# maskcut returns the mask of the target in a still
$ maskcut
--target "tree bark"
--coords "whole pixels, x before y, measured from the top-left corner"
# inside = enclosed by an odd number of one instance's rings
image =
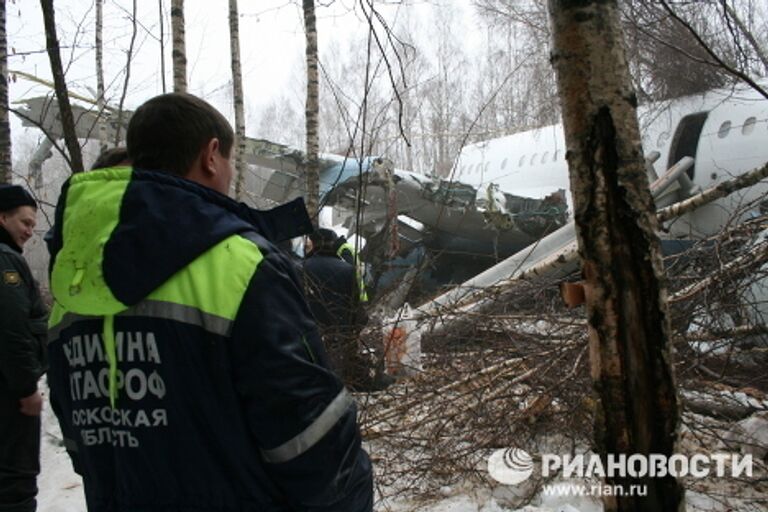
[[[749,172],[728,180],[677,203],[671,205],[658,211],[658,218],[660,222],[664,222],[672,218],[678,217],[684,214],[695,210],[700,207],[717,199],[725,197],[738,190],[752,186],[768,176],[768,164]]]
[[[99,154],[103,153],[108,147],[107,125],[104,119],[107,115],[105,108],[105,92],[103,62],[103,4],[104,0],[96,0],[96,31],[95,38],[97,87],[97,107],[99,115],[98,135],[99,143]]]
[[[239,35],[238,0],[229,0],[229,20],[231,60],[233,87],[233,97],[235,120],[236,143],[235,148],[235,170],[236,174],[235,187],[235,197],[238,201],[242,201],[245,187],[245,175],[247,168],[247,164],[245,160],[245,135],[244,100],[240,54]]]
[[[161,77],[162,91],[164,95],[167,91],[166,82],[165,53],[165,42],[164,19],[164,15],[163,0],[158,0],[159,22],[159,41],[160,59]]]
[[[596,450],[604,457],[609,454],[673,454],[679,421],[679,407],[671,364],[670,331],[666,289],[663,283],[659,241],[655,232],[657,223],[644,165],[636,112],[636,98],[631,85],[619,21],[616,0],[549,0],[553,37],[552,61],[557,73],[562,108],[579,249],[587,292],[587,311],[590,330],[591,373],[598,403],[595,428]],[[676,512],[684,507],[682,488],[672,476],[657,478],[607,477],[609,485],[647,485],[647,496],[603,496],[605,511],[641,511]]]
[[[319,127],[319,92],[318,69],[318,51],[315,8],[314,0],[303,0],[303,8],[306,37],[307,91],[305,117],[306,115],[307,179],[307,196],[306,201],[307,209],[313,224],[317,227],[319,220]]]
[[[0,52],[0,167],[0,183],[12,183],[11,141],[9,115],[8,67],[7,51],[8,47],[7,42],[6,19],[6,0],[1,0],[0,5]]]
[[[173,74],[174,84],[174,92],[187,92],[187,65],[185,45],[184,0],[171,0],[172,49]]]
[[[51,67],[64,137],[69,155],[69,163],[73,174],[84,171],[81,150],[76,133],[74,120],[63,70],[59,48],[59,43],[57,38],[53,0],[41,0],[41,4],[46,36],[46,45]]]
[[[131,16],[132,28],[132,34],[126,58],[125,76],[122,94],[118,106],[118,113],[115,140],[114,142],[116,146],[120,145],[121,139],[121,132],[124,102],[127,95],[131,72],[131,65],[133,58],[134,49],[137,32],[137,0],[133,0],[132,5],[132,12]]]

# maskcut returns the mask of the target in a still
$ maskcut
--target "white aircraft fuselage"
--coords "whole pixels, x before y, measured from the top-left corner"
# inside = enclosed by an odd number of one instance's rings
[[[638,109],[644,151],[646,155],[656,152],[660,155],[653,166],[659,176],[684,156],[694,157],[694,168],[688,171],[694,185],[704,189],[768,163],[768,100],[753,88],[740,87],[712,90],[702,95],[689,96],[662,103],[643,106]],[[564,135],[562,123],[466,146],[462,151],[454,175],[455,181],[483,189],[493,182],[502,191],[529,198],[542,198],[558,190],[570,190]],[[707,205],[669,225],[672,234],[677,237],[713,235],[730,218],[736,205],[761,197],[768,189],[765,183],[761,183],[732,197]],[[680,187],[671,187],[656,203],[669,204],[681,196]],[[570,191],[566,196],[571,206]],[[761,86],[768,86],[767,80]]]

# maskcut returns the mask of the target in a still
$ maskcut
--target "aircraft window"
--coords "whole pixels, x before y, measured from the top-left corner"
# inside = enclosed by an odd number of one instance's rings
[[[662,147],[666,142],[669,138],[669,132],[665,131],[658,135],[657,146]]]
[[[522,157],[521,155],[518,166],[521,167],[523,166],[526,158],[526,155],[523,155]]]
[[[531,158],[530,163],[530,165],[534,165],[535,163],[535,161],[538,155],[538,153],[534,153]]]
[[[559,155],[559,151],[557,150],[553,151],[552,160],[553,162],[557,161]]]
[[[742,127],[742,135],[748,135],[752,133],[754,129],[756,122],[756,118],[754,117],[749,117],[744,123]]]
[[[731,121],[726,121],[721,124],[721,125],[718,131],[718,137],[722,139],[728,136],[729,132],[732,124]]]
[[[487,174],[489,170],[490,164],[490,162],[486,163],[483,169],[483,172]]]
[[[502,170],[504,170],[507,164],[507,158],[505,158],[502,162],[500,168]]]
[[[548,152],[544,152],[542,155],[541,162],[543,164],[547,162],[548,154],[549,154]]]

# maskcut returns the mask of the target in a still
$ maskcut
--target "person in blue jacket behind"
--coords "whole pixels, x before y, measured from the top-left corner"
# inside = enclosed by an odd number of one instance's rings
[[[372,466],[361,444],[354,401],[332,372],[293,265],[257,227],[241,205],[226,197],[231,179],[232,129],[223,116],[200,98],[175,92],[148,100],[133,115],[127,133],[128,154],[133,167],[113,167],[73,176],[65,185],[57,206],[55,227],[51,241],[51,288],[55,301],[49,324],[49,345],[51,401],[76,471],[83,476],[88,511],[372,511]]]

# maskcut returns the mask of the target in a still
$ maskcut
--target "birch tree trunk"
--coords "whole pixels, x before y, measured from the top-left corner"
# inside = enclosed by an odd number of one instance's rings
[[[164,19],[164,15],[163,0],[158,0],[159,22],[159,43],[160,57],[161,77],[162,91],[164,95],[167,91],[166,82],[165,53],[165,42]]]
[[[237,0],[229,0],[229,20],[231,60],[233,87],[233,101],[234,105],[236,138],[235,151],[235,170],[236,174],[235,187],[235,197],[238,201],[242,201],[244,192],[246,167],[245,154],[245,134],[244,101],[240,55],[238,5]]]
[[[184,0],[171,0],[172,51],[173,72],[174,86],[174,92],[187,92],[187,64],[185,46],[184,2]]]
[[[319,121],[319,92],[318,69],[318,51],[315,8],[314,0],[303,0],[303,9],[306,38],[307,90],[305,117],[306,115],[307,173],[307,196],[306,200],[308,213],[313,223],[317,228],[319,220],[318,204],[319,200],[319,131],[318,127]]]
[[[126,57],[125,77],[123,86],[123,90],[119,101],[117,123],[115,138],[114,142],[116,146],[120,145],[121,139],[121,131],[123,116],[123,110],[125,99],[126,98],[131,74],[131,66],[133,58],[134,49],[137,32],[137,0],[133,0],[132,5],[131,21],[132,23],[132,33],[130,42]]]
[[[0,0],[0,111],[0,183],[12,183],[11,141],[9,118],[9,105],[7,43],[6,18],[6,0]]]
[[[55,94],[57,98],[61,123],[65,141],[69,155],[69,163],[73,174],[84,171],[81,150],[77,137],[74,120],[64,75],[56,29],[53,0],[40,0],[43,16],[46,38],[46,45],[54,81]]]
[[[549,0],[553,37],[552,62],[557,72],[580,256],[587,289],[587,312],[589,321],[591,372],[598,403],[595,428],[596,449],[604,457],[609,454],[673,454],[679,420],[679,409],[671,364],[670,331],[666,289],[663,283],[659,241],[655,233],[657,221],[645,171],[636,112],[636,99],[630,80],[620,26],[616,0]],[[603,496],[605,511],[638,511],[675,512],[684,508],[682,488],[672,476],[653,478],[606,478],[609,485],[647,485],[647,496]]]
[[[98,128],[99,154],[103,153],[108,147],[107,125],[105,119],[107,116],[105,109],[105,93],[103,63],[103,0],[96,0],[96,29],[95,39],[96,61],[97,91],[97,106],[99,117]]]

